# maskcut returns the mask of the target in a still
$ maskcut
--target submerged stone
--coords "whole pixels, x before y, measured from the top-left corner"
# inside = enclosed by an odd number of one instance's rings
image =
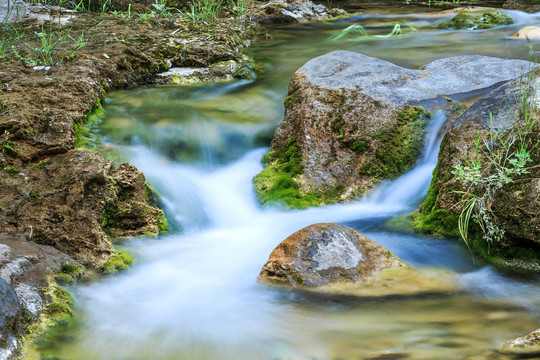
[[[497,10],[489,11],[481,13],[460,13],[450,20],[438,24],[439,27],[445,27],[459,29],[484,29],[491,28],[496,26],[513,24],[513,20],[509,15]]]
[[[531,40],[536,39],[540,39],[540,27],[536,26],[528,26],[524,28],[515,33],[511,38],[514,39],[527,39]]]
[[[527,358],[540,355],[540,328],[527,335],[506,343],[500,348],[500,352],[507,354],[522,356]]]
[[[264,265],[258,278],[260,281],[278,284],[297,286],[316,287],[332,283],[346,281],[359,281],[366,280],[375,274],[387,269],[401,268],[406,266],[394,255],[388,250],[360,234],[353,229],[339,224],[326,224],[322,223],[309,226],[296,232],[283,241],[271,254],[268,262]]]

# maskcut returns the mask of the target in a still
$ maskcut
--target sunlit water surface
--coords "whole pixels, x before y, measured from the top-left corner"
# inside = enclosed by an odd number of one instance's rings
[[[77,321],[47,342],[36,347],[43,357],[52,356],[58,359],[431,359],[491,359],[500,343],[538,328],[540,297],[537,279],[515,279],[473,262],[470,255],[453,240],[439,239],[400,230],[386,221],[415,210],[428,188],[440,140],[437,134],[444,120],[443,112],[435,112],[424,153],[415,169],[395,181],[385,182],[372,194],[355,203],[300,211],[286,211],[258,206],[250,181],[262,168],[259,162],[283,113],[283,104],[291,74],[309,59],[333,50],[350,49],[414,69],[438,58],[464,54],[474,54],[523,59],[538,55],[540,44],[507,40],[517,29],[540,21],[540,15],[510,11],[517,24],[483,31],[456,31],[436,29],[431,25],[449,16],[427,15],[363,15],[331,24],[300,25],[272,30],[275,40],[258,43],[246,52],[267,65],[267,73],[259,80],[195,86],[147,88],[110,93],[105,108],[107,117],[102,126],[104,149],[114,159],[132,162],[145,173],[150,183],[160,192],[172,230],[169,235],[155,239],[136,239],[123,246],[133,253],[137,263],[126,273],[72,288],[77,307]],[[353,227],[420,269],[443,268],[455,274],[460,288],[445,295],[403,298],[357,298],[327,297],[266,287],[256,282],[257,275],[274,247],[296,230],[316,222],[341,222]],[[327,38],[353,23],[362,24],[369,34],[388,34],[396,23],[401,23],[404,33],[401,37],[358,40],[353,35],[334,42]]]

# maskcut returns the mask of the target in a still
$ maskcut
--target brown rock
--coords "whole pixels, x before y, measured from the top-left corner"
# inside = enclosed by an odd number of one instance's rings
[[[102,262],[115,252],[107,235],[115,237],[159,233],[164,220],[162,211],[150,205],[152,200],[143,175],[131,164],[122,164],[116,169],[111,162],[103,159],[99,155],[83,151],[74,150],[64,154],[58,155],[40,163],[36,166],[20,167],[16,173],[0,171],[0,222],[3,226],[3,230],[24,234],[27,240],[40,244],[49,245],[71,256],[88,263]]]
[[[263,267],[258,278],[260,281],[285,285],[315,287],[343,281],[364,281],[383,270],[404,267],[403,263],[388,250],[358,233],[354,229],[338,224],[323,223],[311,225],[292,234],[273,250],[268,261]]]
[[[520,30],[511,37],[511,38],[516,39],[529,39],[531,40],[536,39],[540,39],[540,27],[534,26],[528,26]]]

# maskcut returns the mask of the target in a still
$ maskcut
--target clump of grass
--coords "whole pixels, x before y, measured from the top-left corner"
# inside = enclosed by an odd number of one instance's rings
[[[489,251],[492,245],[501,241],[505,235],[505,230],[496,225],[488,208],[488,204],[492,202],[497,193],[506,185],[513,182],[520,176],[529,173],[528,163],[532,162],[531,152],[537,148],[540,142],[532,140],[536,127],[536,121],[534,115],[537,110],[536,102],[530,100],[535,98],[536,89],[531,87],[533,75],[529,72],[529,76],[524,83],[520,84],[520,92],[518,100],[518,111],[514,116],[515,126],[507,131],[496,130],[493,125],[493,119],[490,113],[490,127],[485,139],[479,133],[476,140],[475,153],[471,160],[465,159],[453,167],[452,173],[468,190],[456,192],[462,195],[459,205],[463,207],[458,219],[458,226],[461,237],[470,250],[468,234],[471,220],[480,226]]]
[[[192,3],[190,7],[190,11],[181,13],[186,17],[194,21],[208,21],[212,20],[218,16],[222,12],[224,4],[223,0],[192,0]]]
[[[399,36],[403,34],[403,31],[399,23],[395,24],[391,32],[385,35],[369,35],[363,26],[359,24],[353,24],[342,30],[338,33],[330,37],[328,40],[332,41],[336,41],[341,39],[350,34],[360,34],[352,40],[362,40],[378,38],[390,38]],[[418,30],[411,25],[405,22],[405,25],[412,31],[416,32]]]

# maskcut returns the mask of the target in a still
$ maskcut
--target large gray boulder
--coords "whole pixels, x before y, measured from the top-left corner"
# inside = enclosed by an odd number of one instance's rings
[[[437,60],[417,70],[403,68],[386,61],[349,51],[337,51],[310,60],[295,73],[291,81],[285,105],[285,117],[275,133],[269,154],[264,158],[266,168],[254,178],[255,189],[262,203],[280,203],[289,207],[300,208],[354,199],[370,189],[380,180],[397,177],[409,169],[415,162],[422,149],[427,113],[420,105],[428,107],[446,104],[449,99],[460,99],[473,93],[480,94],[517,77],[532,66],[530,62],[519,60],[508,60],[482,56],[460,56]]]

